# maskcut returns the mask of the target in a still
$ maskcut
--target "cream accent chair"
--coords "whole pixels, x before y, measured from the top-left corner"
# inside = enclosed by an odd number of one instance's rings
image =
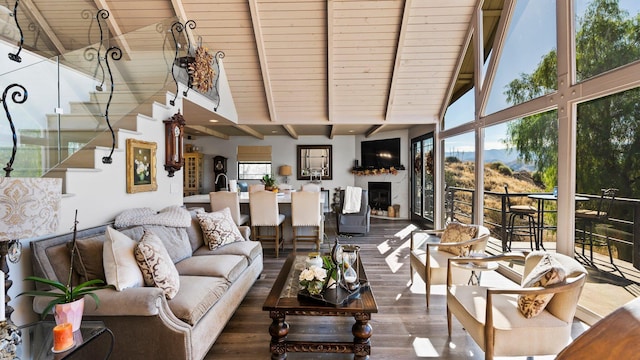
[[[291,203],[292,211],[291,218],[293,233],[293,251],[296,251],[298,241],[308,241],[315,242],[317,251],[319,251],[321,241],[324,231],[324,227],[319,192],[302,191],[291,193]],[[300,228],[309,228],[313,228],[310,235],[299,234]]]
[[[253,240],[261,241],[264,240],[275,240],[275,251],[276,257],[279,257],[279,251],[281,244],[284,248],[284,242],[282,236],[282,225],[286,216],[279,214],[277,198],[277,193],[269,191],[259,191],[250,193],[249,197],[251,224],[251,231]],[[261,227],[270,227],[274,228],[274,234],[261,234]]]
[[[302,191],[313,192],[320,192],[321,190],[321,186],[317,184],[312,183],[308,183],[303,185],[302,186]]]
[[[448,333],[451,337],[452,324],[451,317],[452,313],[485,353],[485,359],[491,360],[495,356],[531,356],[556,354],[571,342],[571,329],[578,302],[587,274],[585,268],[573,258],[558,253],[549,253],[565,270],[567,276],[565,282],[546,287],[535,287],[523,288],[516,284],[502,288],[479,286],[453,285],[449,273],[447,283],[447,311]],[[517,297],[521,295],[554,294],[543,311],[538,315],[528,319],[518,310]],[[522,254],[510,253],[473,260],[479,262],[503,260],[517,260],[524,261],[523,279],[536,267],[545,252],[537,250],[526,257]],[[448,267],[451,271],[451,262],[465,260],[450,258]]]
[[[449,248],[459,246],[471,246],[471,251],[478,252],[484,252],[490,233],[489,229],[481,225],[470,225],[476,228],[476,236],[469,240],[463,242],[445,243],[439,242],[445,229],[433,230],[419,230],[411,232],[410,249],[410,268],[411,282],[413,285],[414,273],[417,273],[425,283],[426,287],[426,306],[429,307],[431,289],[431,285],[446,284],[447,266],[448,259],[458,255],[446,251],[442,251],[443,248]],[[455,269],[454,274],[454,283],[468,282],[469,277],[469,271],[462,269]]]
[[[264,184],[253,184],[248,186],[248,192],[251,193],[259,191],[265,191],[265,187]]]
[[[221,191],[216,192],[210,192],[210,204],[212,212],[223,210],[225,208],[229,208],[233,219],[237,226],[240,226],[248,222],[250,217],[246,214],[241,214],[240,210],[239,197],[239,193],[235,192]]]

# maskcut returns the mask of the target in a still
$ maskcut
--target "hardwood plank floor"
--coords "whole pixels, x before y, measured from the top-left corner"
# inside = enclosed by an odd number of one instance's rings
[[[435,285],[433,289],[430,309],[426,311],[424,283],[418,277],[411,287],[408,254],[410,222],[372,219],[371,231],[367,236],[339,237],[341,243],[358,244],[361,248],[361,254],[380,312],[373,314],[371,324],[373,328],[371,359],[414,359],[429,358],[452,359],[484,359],[484,354],[458,323],[454,321],[452,338],[448,340],[446,320],[445,285]],[[262,305],[280,269],[292,247],[289,239],[284,250],[276,260],[273,249],[265,244],[264,272],[248,294],[207,355],[205,359],[270,359],[268,328],[271,322],[268,314],[262,310]],[[344,341],[351,341],[351,326],[354,319],[330,317],[291,317],[286,318],[290,326],[289,338],[303,336],[314,338],[326,337]],[[345,354],[289,353],[288,359],[350,359],[354,357]],[[332,216],[327,216],[326,232],[329,238],[322,246],[323,251],[328,251],[336,236],[335,222]],[[581,325],[576,322],[574,332],[582,332]],[[311,250],[311,246],[297,249],[303,252]],[[534,359],[553,359],[552,355]]]

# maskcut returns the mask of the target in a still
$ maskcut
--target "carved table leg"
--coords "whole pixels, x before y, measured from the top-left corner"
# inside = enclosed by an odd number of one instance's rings
[[[269,332],[271,336],[270,348],[272,360],[283,360],[287,358],[286,347],[286,340],[289,330],[289,326],[285,320],[285,312],[271,311],[270,316],[272,320],[272,323],[269,328]]]
[[[352,332],[354,336],[354,359],[369,359],[370,351],[370,338],[372,334],[372,326],[367,322],[371,319],[371,314],[363,313],[358,313],[354,315],[356,321],[352,328]]]

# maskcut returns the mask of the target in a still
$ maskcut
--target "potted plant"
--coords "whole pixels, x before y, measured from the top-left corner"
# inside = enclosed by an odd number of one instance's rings
[[[93,291],[109,287],[103,280],[97,279],[90,280],[74,286],[72,283],[73,263],[76,251],[77,215],[77,209],[74,225],[74,229],[71,252],[71,263],[66,285],[58,281],[35,276],[28,276],[23,280],[37,282],[51,286],[60,291],[46,291],[34,290],[22,292],[18,296],[24,295],[29,296],[43,296],[53,298],[44,309],[41,315],[43,319],[53,308],[55,320],[57,324],[68,322],[72,323],[73,331],[75,331],[79,328],[84,308],[84,295],[92,296],[97,306],[99,306],[99,298]]]
[[[262,177],[261,181],[265,186],[265,190],[270,191],[271,191],[278,188],[276,186],[276,182],[275,178],[268,174],[266,174]]]

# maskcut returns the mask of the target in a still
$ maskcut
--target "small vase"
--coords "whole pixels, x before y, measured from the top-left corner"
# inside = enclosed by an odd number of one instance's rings
[[[57,325],[68,322],[72,324],[72,331],[76,331],[80,329],[83,314],[84,306],[84,297],[70,303],[56,304],[54,310],[54,317]]]

